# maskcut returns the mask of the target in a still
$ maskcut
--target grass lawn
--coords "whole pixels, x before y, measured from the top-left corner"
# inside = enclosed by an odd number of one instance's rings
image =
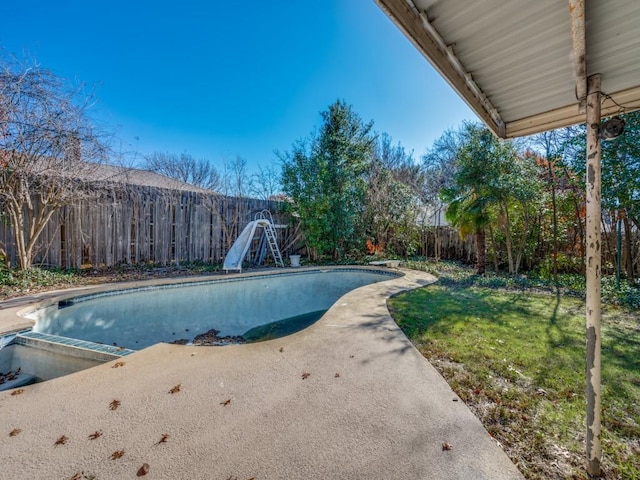
[[[532,290],[496,288],[484,277],[476,277],[468,270],[443,263],[439,283],[389,299],[389,307],[395,320],[422,353],[441,373],[460,397],[465,401],[528,479],[585,479],[585,313],[584,301],[576,297]],[[640,480],[640,314],[624,309],[604,306],[602,325],[602,351],[603,469],[606,479]]]

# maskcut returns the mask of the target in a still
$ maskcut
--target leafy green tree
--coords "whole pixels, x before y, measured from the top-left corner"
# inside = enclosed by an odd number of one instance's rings
[[[603,190],[602,197],[603,207],[613,213],[612,217],[620,220],[624,226],[624,245],[627,280],[631,283],[635,277],[633,266],[634,254],[633,250],[632,235],[633,225],[636,229],[640,229],[640,110],[623,116],[626,122],[624,134],[613,140],[603,142],[602,150],[603,164]]]
[[[488,168],[492,160],[494,147],[498,145],[491,133],[485,128],[473,123],[465,123],[459,133],[460,139],[459,145],[455,152],[455,166],[454,183],[441,191],[442,200],[447,203],[446,218],[454,226],[458,227],[461,236],[465,237],[470,234],[474,234],[476,241],[476,270],[478,274],[484,274],[486,270],[486,229],[491,219],[489,207],[495,199],[491,187],[493,176]]]
[[[640,111],[621,115],[626,123],[624,133],[620,136],[614,139],[602,142],[602,192],[601,197],[603,212],[611,222],[603,222],[613,224],[619,217],[622,221],[624,226],[626,269],[628,280],[634,280],[634,264],[636,255],[633,251],[632,235],[640,229],[640,141]],[[586,137],[584,125],[575,134],[573,140],[573,149],[566,158],[583,187],[585,180]]]
[[[546,179],[548,184],[551,197],[552,217],[552,234],[553,238],[552,247],[552,266],[554,283],[558,285],[558,251],[559,247],[558,234],[558,219],[557,196],[557,179],[555,163],[561,155],[558,146],[560,145],[558,130],[539,133],[528,140],[543,151],[544,157],[544,162],[540,162],[547,166]]]
[[[527,151],[525,155],[536,161],[543,186],[543,207],[539,221],[539,237],[535,247],[534,258],[531,263],[537,266],[541,273],[552,276],[556,285],[558,271],[579,273],[583,271],[584,255],[583,243],[584,235],[584,187],[566,159],[573,155],[574,145],[573,140],[580,128],[573,126],[545,132],[528,137],[524,141]],[[547,255],[551,253],[550,265]]]
[[[388,252],[407,256],[414,253],[417,247],[418,229],[418,217],[420,205],[420,195],[425,176],[419,165],[415,163],[411,154],[406,152],[400,144],[392,145],[391,138],[388,134],[382,134],[377,142],[372,163],[366,174],[366,181],[368,185],[364,221],[367,228],[367,237],[378,247],[384,247]]]
[[[455,171],[452,185],[441,191],[442,198],[448,205],[446,213],[447,218],[453,225],[458,227],[462,236],[474,234],[476,239],[477,255],[476,269],[479,274],[484,274],[486,267],[486,229],[492,222],[496,222],[496,229],[502,233],[510,273],[517,273],[521,262],[524,249],[536,215],[534,200],[539,193],[539,184],[534,164],[519,156],[513,144],[506,141],[500,142],[487,128],[471,123],[465,123],[460,131],[455,152]]]
[[[497,198],[499,218],[498,225],[504,235],[508,264],[510,273],[515,274],[519,271],[527,244],[531,233],[535,228],[543,206],[541,199],[543,190],[542,185],[542,178],[534,159],[520,155],[507,144],[502,145],[507,148],[503,150],[504,156],[498,157],[502,164],[499,167],[499,182]]]
[[[364,175],[371,163],[375,139],[372,129],[373,123],[364,123],[348,103],[338,100],[321,113],[323,123],[319,131],[310,135],[308,140],[295,143],[291,151],[281,155],[283,192],[293,199],[291,207],[298,216],[312,257],[330,255],[334,260],[363,248],[365,236],[362,218],[366,195],[366,184]]]

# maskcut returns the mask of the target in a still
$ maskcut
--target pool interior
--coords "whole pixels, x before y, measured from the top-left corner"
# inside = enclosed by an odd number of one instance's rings
[[[29,330],[25,330],[0,336],[0,391],[15,388],[32,383],[49,380],[95,366],[134,353],[134,350],[115,345],[110,345]],[[217,337],[218,331],[214,329],[201,333],[190,339],[167,339],[165,343],[173,343],[185,345],[225,345],[243,343],[252,343],[270,340],[293,334],[310,326],[322,317],[327,310],[322,309],[282,319],[252,328],[239,336]],[[60,301],[58,309],[73,305],[73,299]],[[189,337],[194,334],[182,334]]]
[[[0,337],[0,391],[16,388],[33,383],[49,380],[88,368],[128,355],[134,351],[79,340],[34,332],[27,330]]]

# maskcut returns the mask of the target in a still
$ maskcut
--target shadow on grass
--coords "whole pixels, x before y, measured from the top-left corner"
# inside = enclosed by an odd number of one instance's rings
[[[488,285],[490,280],[461,275],[460,279],[442,277],[436,285],[392,299],[390,311],[405,333],[434,364],[460,396],[471,406],[490,432],[506,445],[535,459],[527,471],[534,478],[556,478],[553,468],[540,467],[549,464],[549,459],[566,464],[577,475],[581,468],[584,436],[585,368],[585,305],[582,299],[553,292],[503,287],[509,279],[496,286]],[[635,453],[640,432],[640,331],[637,315],[616,310],[619,318],[602,314],[602,396],[605,458],[606,468],[615,478],[639,478],[640,466]],[[529,437],[532,431],[545,440],[536,448]],[[614,460],[611,452],[617,452]]]
[[[563,398],[576,395],[582,387],[575,379],[574,372],[584,372],[584,338],[573,316],[562,309],[562,298],[558,295],[537,295],[517,290],[503,290],[475,285],[473,279],[455,281],[450,279],[404,297],[400,296],[391,303],[391,310],[398,309],[404,313],[395,319],[413,342],[430,341],[435,338],[441,339],[454,350],[454,358],[474,362],[474,356],[478,356],[482,362],[489,362],[496,373],[514,381],[525,381],[536,387],[560,391]],[[475,338],[473,342],[461,338]]]

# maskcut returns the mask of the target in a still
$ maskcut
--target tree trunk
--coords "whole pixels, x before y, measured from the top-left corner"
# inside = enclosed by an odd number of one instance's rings
[[[25,221],[21,206],[16,206],[15,202],[12,202],[8,208],[8,212],[11,219],[11,223],[15,239],[18,268],[22,270],[30,269],[31,263],[28,253],[27,255],[27,244],[25,241]]]
[[[508,262],[509,274],[515,274],[514,267],[512,241],[510,225],[510,219],[508,207],[506,204],[500,207],[501,210],[504,216],[504,224],[505,242],[507,253]]]
[[[521,237],[517,248],[513,275],[517,274],[521,263],[529,233],[531,227],[532,221],[526,210],[526,206],[523,204],[523,233]]]
[[[0,256],[2,256],[6,270],[11,268],[11,261],[7,251],[3,246],[0,246]]]
[[[494,272],[498,272],[499,267],[498,262],[498,249],[496,245],[495,236],[491,224],[488,225],[489,231],[489,248],[492,253],[494,266]]]
[[[617,221],[613,222],[607,222],[602,214],[601,216],[600,223],[601,232],[602,232],[601,248],[603,260],[603,265],[616,265],[616,227]],[[608,223],[611,223],[609,230],[608,227]],[[610,271],[608,272],[605,269],[605,273],[611,273]]]
[[[631,223],[627,215],[623,215],[623,222],[625,234],[625,243],[624,245],[626,254],[625,259],[627,281],[629,285],[633,284],[634,280],[633,259],[632,243],[631,238],[632,234],[631,229]]]
[[[486,239],[485,232],[484,228],[478,228],[475,233],[476,239],[477,255],[477,260],[476,264],[477,274],[484,275],[486,270]]]
[[[556,190],[554,173],[551,160],[549,159],[547,154],[547,162],[549,173],[549,179],[551,191],[552,205],[552,228],[553,240],[552,251],[553,273],[553,279],[556,289],[558,289],[558,263],[557,259],[558,255],[558,220],[557,209]]]
[[[579,238],[580,244],[580,254],[581,272],[586,272],[585,257],[586,246],[585,239],[585,226],[583,223],[581,213],[581,207],[578,195],[578,191],[575,189],[573,189],[575,194],[572,199],[575,213],[575,220],[574,222],[577,228],[577,233]],[[566,178],[571,178],[571,174],[566,166],[564,167],[564,171]]]

